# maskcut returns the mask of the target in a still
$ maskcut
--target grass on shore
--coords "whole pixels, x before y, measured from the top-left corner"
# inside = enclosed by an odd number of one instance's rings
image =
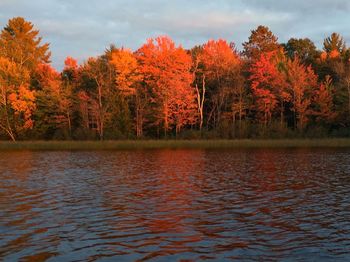
[[[251,140],[245,139],[247,140],[140,140],[104,141],[26,141],[14,142],[6,141],[0,142],[0,151],[11,150],[122,150],[145,149],[229,149],[252,148],[350,148],[350,139],[295,139],[265,140]]]

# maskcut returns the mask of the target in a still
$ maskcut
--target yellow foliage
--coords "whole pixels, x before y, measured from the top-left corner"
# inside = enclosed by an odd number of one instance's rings
[[[140,76],[138,70],[138,64],[136,59],[130,50],[125,49],[121,49],[116,51],[112,54],[111,64],[115,66],[116,72],[116,82],[118,89],[126,95],[130,95],[135,94],[136,91],[134,85],[139,79],[140,81]]]
[[[22,127],[19,127],[19,129],[24,128],[31,128],[33,124],[31,118],[33,111],[35,108],[35,100],[34,91],[29,90],[29,75],[28,71],[24,69],[20,69],[17,64],[3,57],[0,57],[0,76],[1,102],[2,100],[1,106],[3,110],[9,112],[10,107],[13,111],[15,116],[19,116],[23,118],[24,123]]]

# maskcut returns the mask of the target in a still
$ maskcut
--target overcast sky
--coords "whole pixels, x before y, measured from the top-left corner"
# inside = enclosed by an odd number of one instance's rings
[[[350,0],[196,0],[72,0],[0,0],[0,27],[4,27],[9,19],[16,16],[21,16],[33,23],[39,31],[45,42],[49,42],[52,53],[52,62],[57,69],[61,69],[65,57],[69,55],[75,57],[81,62],[88,57],[99,55],[112,43],[130,48],[134,50],[144,43],[147,38],[165,34],[170,36],[178,43],[187,48],[206,42],[210,38],[223,38],[236,43],[237,47],[241,49],[241,43],[247,40],[251,30],[256,28],[260,24],[268,26],[278,38],[280,42],[284,42],[293,37],[303,38],[308,37],[314,41],[316,45],[320,47],[324,38],[335,31],[343,35],[346,41],[350,44]]]

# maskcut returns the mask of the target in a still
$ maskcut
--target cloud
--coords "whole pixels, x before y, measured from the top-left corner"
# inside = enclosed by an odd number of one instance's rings
[[[295,0],[291,1],[287,0],[278,0],[280,1],[272,0],[263,0],[265,1],[257,0],[245,0],[244,2],[246,6],[252,7],[258,9],[264,9],[276,11],[287,10],[290,12],[303,13],[310,13],[323,14],[326,12],[346,12],[350,10],[350,4],[348,0],[319,0],[315,1]]]
[[[11,17],[22,16],[33,23],[39,30],[44,40],[51,43],[52,58],[53,64],[56,68],[61,69],[65,57],[69,55],[78,58],[81,62],[89,56],[95,56],[102,53],[111,43],[136,49],[145,42],[147,38],[163,34],[169,35],[177,42],[188,48],[206,41],[210,38],[224,38],[230,41],[234,41],[238,47],[248,38],[250,31],[260,24],[267,25],[279,38],[281,42],[286,41],[291,37],[308,37],[312,39],[319,45],[324,37],[335,31],[344,35],[346,40],[350,40],[347,28],[350,22],[347,13],[350,9],[350,2],[343,0],[319,0],[315,1],[295,0],[291,1],[287,0],[183,0],[172,1],[162,0],[88,0],[84,1],[76,0],[0,0],[0,25],[4,26]]]

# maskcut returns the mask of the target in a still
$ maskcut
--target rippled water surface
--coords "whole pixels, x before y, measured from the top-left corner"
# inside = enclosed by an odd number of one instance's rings
[[[350,150],[319,150],[292,149],[288,150],[250,150],[232,151],[174,150],[90,152],[0,152],[0,260],[11,261],[89,261],[93,260],[110,261],[157,260],[155,261],[213,259],[222,261],[235,259],[242,260],[329,260],[350,261]]]

